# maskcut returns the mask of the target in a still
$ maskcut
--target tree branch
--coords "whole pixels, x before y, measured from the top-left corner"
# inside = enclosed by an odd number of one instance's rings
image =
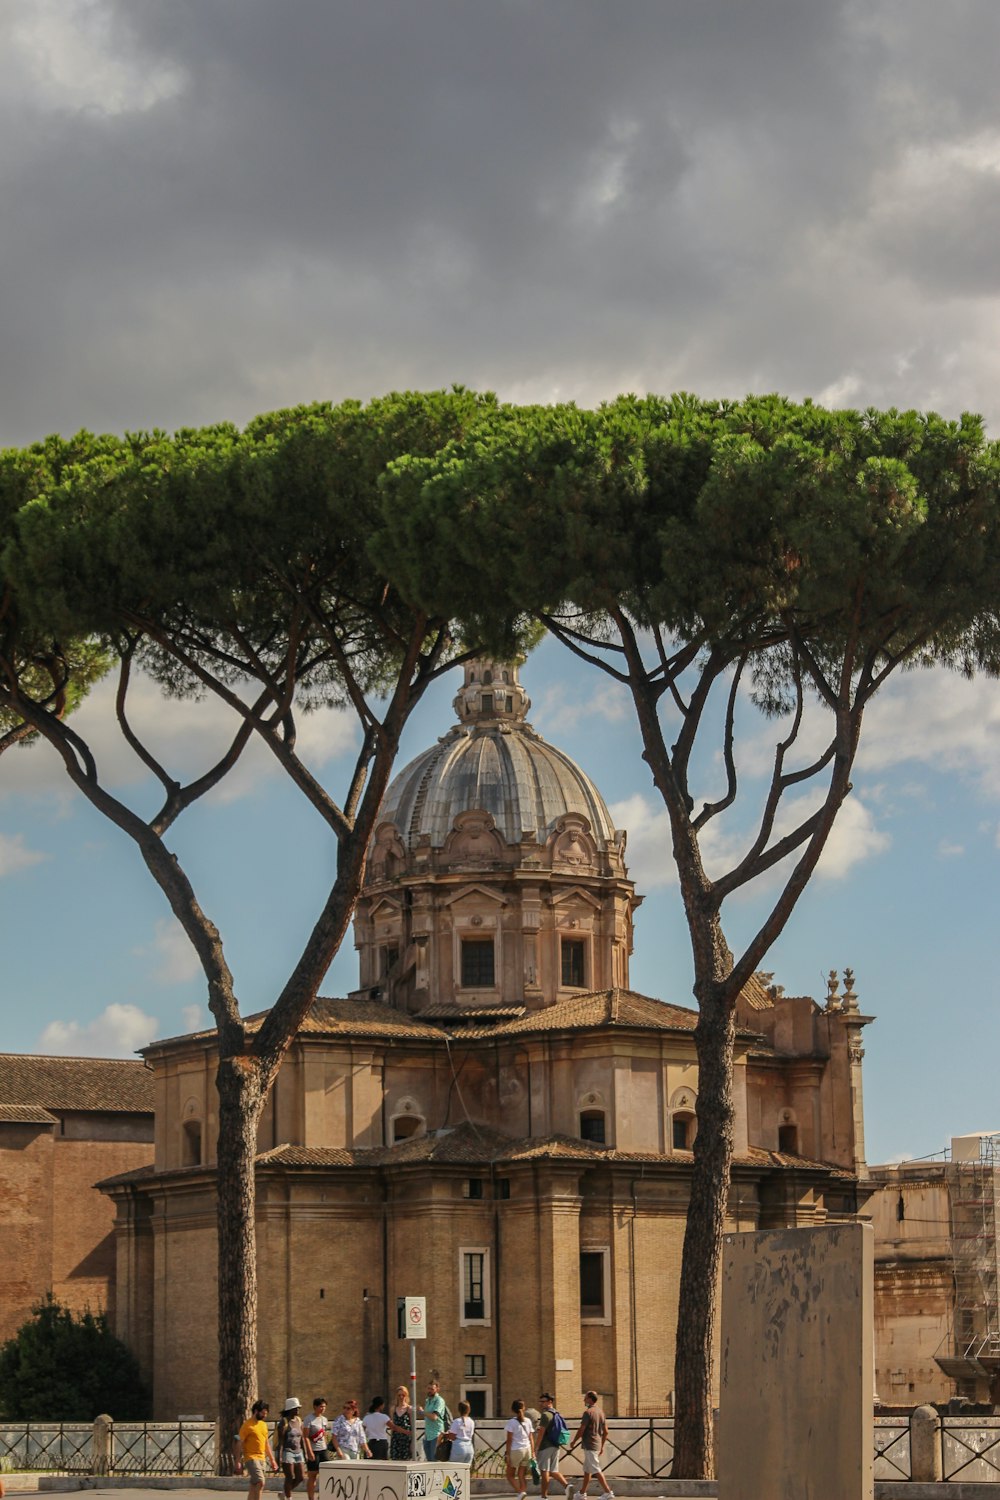
[[[700,814],[693,821],[693,828],[697,834],[714,817],[732,805],[737,795],[738,781],[734,753],[734,717],[739,684],[748,657],[744,654],[740,659],[733,677],[727,704],[723,751],[727,777],[727,791],[723,798],[713,803],[705,803]]]

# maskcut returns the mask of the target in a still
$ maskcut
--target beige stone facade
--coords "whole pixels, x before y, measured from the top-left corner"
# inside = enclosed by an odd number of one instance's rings
[[[1000,1199],[996,1153],[1000,1135],[986,1134],[953,1138],[947,1159],[916,1161],[871,1168],[873,1192],[865,1211],[872,1218],[876,1242],[875,1287],[876,1390],[882,1402],[894,1406],[947,1401],[957,1395],[975,1402],[994,1402],[1000,1362],[1000,1296],[998,1290],[997,1204]]]
[[[152,1077],[141,1062],[0,1055],[0,1221],[3,1227],[3,1253],[0,1259],[0,1342],[11,1337],[49,1291],[72,1311],[107,1311],[114,1320],[116,1283],[113,1203],[93,1188],[102,1177],[139,1168],[153,1159]]]
[[[585,773],[531,730],[516,668],[482,661],[467,666],[453,730],[401,772],[387,794],[355,920],[360,988],[344,1000],[319,1000],[286,1057],[261,1124],[257,1175],[261,1389],[268,1397],[387,1393],[405,1376],[406,1348],[396,1337],[397,1298],[426,1295],[429,1337],[420,1350],[421,1377],[435,1369],[451,1404],[464,1393],[483,1415],[506,1411],[512,1398],[548,1388],[568,1411],[594,1385],[611,1414],[664,1412],[670,1404],[679,1266],[689,1191],[698,1088],[693,1011],[632,992],[628,977],[637,899],[625,866],[626,839]],[[104,1184],[118,1211],[118,1327],[152,1375],[157,1416],[215,1409],[214,1099],[212,1037],[208,1034],[157,1043],[146,1050],[156,1090],[156,1168]],[[741,998],[736,1063],[737,1134],[729,1222],[744,1231],[853,1216],[865,1173],[861,1111],[861,1014],[851,986],[822,1005],[778,992],[761,978]]]

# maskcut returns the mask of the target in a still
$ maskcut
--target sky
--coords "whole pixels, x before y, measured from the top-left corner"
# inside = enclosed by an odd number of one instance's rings
[[[597,402],[628,390],[724,397],[771,390],[828,403],[979,411],[1000,436],[1000,123],[995,84],[1000,12],[993,0],[884,3],[688,0],[364,0],[8,0],[0,10],[0,266],[0,444],[23,444],[54,431],[168,429],[252,415],[289,404],[464,383],[512,400]],[[823,864],[766,964],[790,993],[824,994],[827,971],[853,967],[862,1010],[878,1018],[865,1034],[866,1121],[871,1162],[936,1153],[953,1133],[1000,1128],[995,940],[1000,843],[1000,684],[919,671],[893,681],[868,712],[856,778]],[[6,1050],[118,1055],[205,1022],[204,987],[184,938],[130,844],[73,793],[46,745],[4,756],[0,769],[0,933]],[[294,960],[333,871],[329,836],[258,751],[171,835],[225,941],[245,1012],[266,1004]],[[624,694],[547,641],[523,670],[535,727],[582,763],[629,834],[628,863],[645,900],[637,921],[632,986],[680,1004],[690,1000],[691,961],[659,808]],[[139,717],[180,772],[207,765],[224,727],[213,705],[168,703],[144,682]],[[153,805],[140,766],[109,730],[107,686],[79,714],[110,783],[140,809]],[[357,739],[351,721],[330,710],[305,720],[302,740],[325,783],[342,787]],[[408,729],[400,764],[450,727],[457,675],[429,694]],[[774,731],[744,703],[739,727],[749,789],[758,786]],[[725,921],[734,947],[765,910],[766,889],[734,904]],[[717,859],[739,846],[753,820],[743,808],[716,838]],[[323,989],[341,995],[357,982],[348,941]],[[709,792],[719,767],[709,754],[698,769]]]

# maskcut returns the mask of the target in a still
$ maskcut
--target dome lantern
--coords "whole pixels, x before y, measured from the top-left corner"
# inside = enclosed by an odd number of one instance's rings
[[[465,724],[490,723],[524,723],[531,702],[520,683],[517,664],[497,662],[489,658],[481,657],[469,660],[464,667],[464,683],[452,703],[460,721]]]

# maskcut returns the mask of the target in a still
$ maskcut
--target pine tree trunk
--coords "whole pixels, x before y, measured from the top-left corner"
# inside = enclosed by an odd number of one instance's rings
[[[220,1450],[217,1467],[222,1475],[233,1472],[233,1440],[257,1397],[257,1288],[255,1228],[255,1158],[257,1150],[257,1130],[264,1100],[257,1062],[244,1055],[220,1059],[217,1077],[220,1110],[217,1157],[218,1327],[218,1409]]]
[[[719,1271],[734,1138],[732,1067],[735,1030],[734,1007],[713,986],[700,999],[700,1013],[695,1035],[698,1064],[697,1132],[694,1144],[691,1193],[683,1247],[675,1358],[675,1445],[672,1478],[711,1478],[714,1474],[712,1419],[713,1342],[717,1313]]]

